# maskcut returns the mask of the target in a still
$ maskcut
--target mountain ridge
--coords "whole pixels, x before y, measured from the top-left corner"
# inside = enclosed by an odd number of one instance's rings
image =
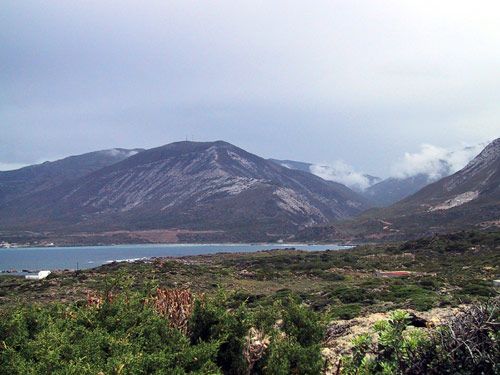
[[[415,238],[438,233],[456,230],[486,228],[494,229],[500,227],[500,139],[496,139],[462,169],[453,174],[426,186],[417,192],[389,207],[369,209],[358,217],[334,224],[325,224],[315,228],[310,228],[298,234],[297,238],[305,239],[316,237],[332,239],[347,239],[353,241],[399,240]]]
[[[46,162],[28,166],[19,169],[8,171],[0,171],[0,206],[10,201],[25,195],[52,188],[62,183],[79,178],[83,176],[96,171],[106,166],[113,164],[144,150],[142,148],[130,149],[114,148],[112,149],[102,150],[76,155],[69,156],[59,160]]]
[[[324,180],[307,172],[290,170],[254,155],[224,141],[210,142],[177,142],[144,151],[52,190],[38,192],[20,201],[9,202],[0,212],[2,226],[13,229],[40,228],[42,223],[54,229],[88,230],[143,229],[171,228],[201,230],[212,229],[262,231],[268,231],[289,234],[298,228],[317,223],[353,216],[371,206],[369,202],[343,185]]]

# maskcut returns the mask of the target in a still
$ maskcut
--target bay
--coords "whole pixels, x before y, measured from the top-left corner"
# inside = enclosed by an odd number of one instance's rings
[[[25,270],[34,271],[43,270],[85,269],[95,267],[115,261],[131,261],[156,257],[174,257],[220,253],[232,253],[289,248],[293,248],[308,251],[336,250],[349,248],[352,246],[326,245],[289,244],[158,244],[146,245],[126,245],[104,246],[70,247],[13,248],[5,249],[0,249],[0,273],[16,270],[18,274]]]

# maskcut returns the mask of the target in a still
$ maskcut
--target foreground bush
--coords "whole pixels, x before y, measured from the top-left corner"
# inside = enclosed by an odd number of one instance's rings
[[[320,343],[322,336],[322,328],[317,314],[291,300],[281,305],[277,304],[270,309],[249,312],[244,304],[229,310],[227,297],[222,293],[212,296],[194,296],[187,291],[157,289],[148,293],[115,292],[118,285],[114,284],[98,296],[88,295],[88,302],[69,306],[56,303],[48,305],[24,305],[10,308],[0,312],[0,374],[229,374],[319,374],[321,369]]]
[[[362,335],[355,339],[352,355],[343,359],[344,368],[342,373],[346,375],[397,374],[500,374],[500,298],[485,303],[473,306],[461,312],[446,324],[430,331],[416,330],[408,330],[409,315],[401,310],[393,313],[389,321],[378,322],[373,328],[378,337],[377,342],[373,342],[369,335]]]

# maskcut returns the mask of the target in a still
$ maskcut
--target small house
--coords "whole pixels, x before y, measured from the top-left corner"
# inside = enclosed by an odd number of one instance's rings
[[[34,275],[26,275],[25,277],[26,279],[35,280],[41,280],[45,278],[50,274],[51,274],[51,271],[47,270],[42,270],[44,271],[39,271],[38,274]]]

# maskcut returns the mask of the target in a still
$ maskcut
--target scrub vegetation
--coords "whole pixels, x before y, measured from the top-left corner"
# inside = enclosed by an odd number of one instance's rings
[[[151,374],[158,373],[185,374],[318,374],[327,371],[349,374],[418,374],[409,365],[409,361],[431,373],[455,373],[472,374],[471,365],[499,370],[490,364],[498,360],[498,306],[493,303],[499,297],[492,280],[500,279],[500,233],[461,232],[401,243],[360,246],[352,250],[307,252],[292,249],[243,253],[229,253],[126,263],[116,263],[84,271],[54,273],[44,280],[30,281],[14,276],[0,277],[0,374],[51,374]],[[395,312],[388,322],[375,324],[375,336],[361,336],[356,339],[351,353],[337,366],[320,355],[329,322],[363,317],[369,314]],[[421,312],[436,308],[450,308],[464,305],[472,306],[446,325],[428,330],[413,329],[406,311]],[[475,340],[484,333],[484,344],[474,347],[467,363],[458,360],[466,345],[459,346],[451,339]],[[405,271],[393,277],[384,277],[383,271]],[[456,359],[445,355],[443,350],[457,352]]]

